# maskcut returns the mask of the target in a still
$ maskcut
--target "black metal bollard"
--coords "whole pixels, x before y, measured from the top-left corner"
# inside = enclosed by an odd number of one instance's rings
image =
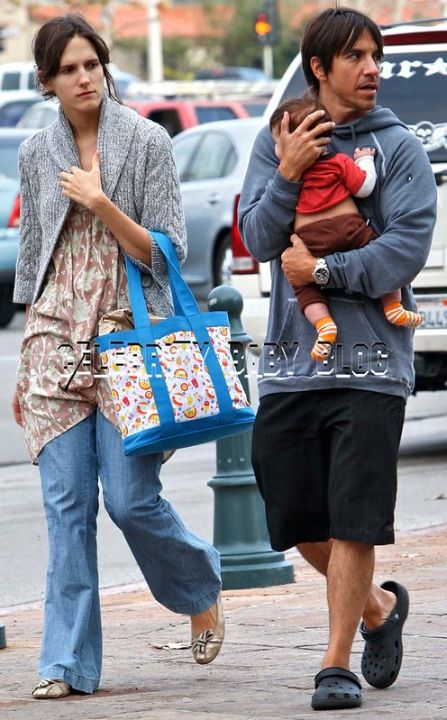
[[[216,441],[216,473],[207,484],[214,490],[214,544],[221,556],[223,589],[238,589],[286,584],[294,582],[293,564],[285,559],[283,553],[272,551],[269,540],[263,501],[257,487],[251,462],[251,442],[252,434],[250,430],[236,436]],[[244,301],[239,291],[230,286],[220,286],[213,289],[208,297],[208,309],[229,312],[233,356],[240,378],[248,397],[249,391],[246,368],[245,347],[251,340],[242,327],[241,316]]]

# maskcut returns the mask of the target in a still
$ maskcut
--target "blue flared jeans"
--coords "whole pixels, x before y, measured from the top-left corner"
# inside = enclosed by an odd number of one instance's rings
[[[173,612],[192,615],[202,612],[215,604],[221,586],[219,554],[213,546],[188,531],[172,506],[160,496],[161,488],[159,477],[161,455],[127,457],[123,454],[121,438],[111,423],[97,410],[88,417],[47,444],[38,456],[49,541],[49,558],[45,604],[45,617],[39,671],[41,678],[61,678],[77,690],[92,693],[98,688],[102,659],[102,638],[97,565],[96,524],[98,508],[98,477],[101,481],[105,507],[113,522],[120,528],[153,595],[160,603]]]

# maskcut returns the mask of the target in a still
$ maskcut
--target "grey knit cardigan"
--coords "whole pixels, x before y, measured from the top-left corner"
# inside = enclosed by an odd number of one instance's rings
[[[164,259],[150,234],[150,230],[165,232],[173,240],[180,262],[184,261],[186,254],[186,232],[178,179],[169,137],[162,127],[137,115],[134,111],[105,96],[102,103],[99,122],[98,140],[102,188],[111,201],[131,218],[148,230],[148,240],[152,246],[152,264],[150,268],[131,257],[142,271],[144,293],[148,307],[154,313],[165,317],[172,314],[172,300]],[[57,120],[50,126],[27,139],[20,147],[19,162],[21,190],[21,213],[20,244],[17,262],[14,301],[18,303],[31,304],[37,300],[45,280],[46,272],[66,218],[73,203],[62,194],[59,182],[59,171],[69,171],[73,165],[80,166],[79,156],[69,122],[61,109]]]

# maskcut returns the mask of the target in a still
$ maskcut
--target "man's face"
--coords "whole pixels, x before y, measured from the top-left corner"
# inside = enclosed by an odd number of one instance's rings
[[[376,103],[380,76],[380,68],[381,54],[376,44],[369,33],[365,32],[357,41],[352,49],[348,51],[343,51],[338,55],[334,56],[331,69],[326,75],[322,70],[318,71],[318,59],[314,71],[320,83],[320,89],[319,98],[337,124],[352,121],[366,114],[373,109]]]

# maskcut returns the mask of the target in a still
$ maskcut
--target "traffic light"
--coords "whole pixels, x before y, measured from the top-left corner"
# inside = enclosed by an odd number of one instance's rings
[[[256,14],[254,27],[256,35],[259,41],[265,44],[270,44],[272,37],[272,24],[268,13],[264,11]]]

